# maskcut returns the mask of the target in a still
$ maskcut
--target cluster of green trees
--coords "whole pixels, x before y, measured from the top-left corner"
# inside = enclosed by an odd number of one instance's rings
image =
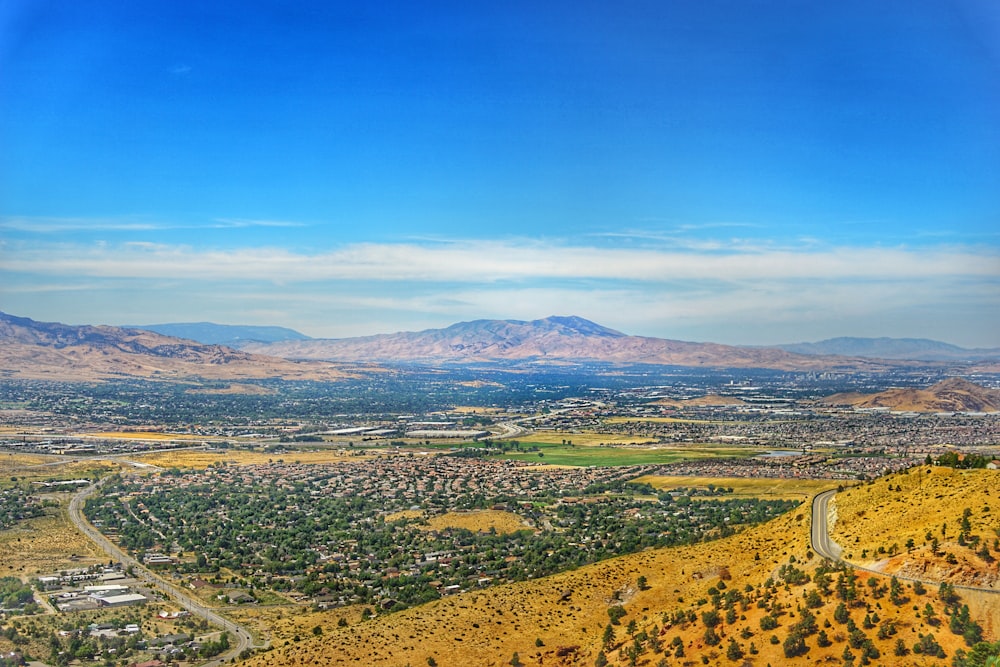
[[[84,512],[116,536],[119,544],[133,552],[175,550],[194,555],[176,569],[187,574],[210,575],[224,568],[237,574],[235,583],[252,588],[299,592],[339,603],[384,603],[380,608],[398,609],[435,598],[445,586],[470,587],[487,580],[496,583],[544,576],[621,554],[711,539],[733,533],[738,527],[767,520],[797,506],[798,502],[778,500],[665,498],[659,503],[635,495],[645,490],[624,484],[597,485],[599,502],[560,502],[563,494],[586,496],[585,490],[526,485],[521,496],[489,496],[480,492],[457,494],[427,490],[421,501],[432,513],[500,504],[512,508],[539,529],[550,525],[558,530],[521,530],[511,533],[477,532],[456,528],[429,531],[423,518],[385,519],[387,513],[411,507],[413,497],[360,494],[375,481],[360,475],[334,481],[330,468],[315,467],[315,477],[285,483],[283,466],[274,466],[267,477],[256,476],[249,482],[186,483],[184,472],[164,473],[158,481],[129,482],[119,478],[103,487],[107,496],[89,498]],[[620,489],[624,493],[605,495],[608,489]],[[537,482],[537,472],[526,478]]]
[[[0,608],[8,613],[18,613],[31,614],[36,612],[38,608],[34,601],[32,587],[23,583],[17,577],[0,577]]]
[[[984,469],[991,461],[993,457],[984,456],[973,453],[946,452],[938,457],[936,460],[937,465],[950,467],[960,469]],[[930,454],[927,458],[930,459]]]
[[[93,635],[88,628],[77,628],[70,624],[65,624],[62,633],[48,632],[34,626],[28,627],[28,632],[35,636],[48,637],[48,664],[64,666],[78,662],[101,662],[105,664],[126,664],[130,659],[157,653],[158,649],[141,631],[124,636],[102,635]],[[218,639],[205,641],[198,646],[186,647],[183,652],[170,654],[170,660],[199,659],[209,659],[226,651],[231,647],[229,633],[222,633]],[[117,619],[108,627],[122,628],[126,623],[139,621]],[[189,619],[188,625],[193,627],[197,624],[202,630],[207,630],[207,624]],[[191,634],[185,636],[191,640]]]
[[[49,650],[48,663],[60,667],[64,667],[76,661],[94,661],[104,659],[124,660],[139,653],[146,644],[140,631],[127,637],[113,636],[90,636],[88,631],[84,629],[71,632],[65,637],[54,633],[49,636]]]
[[[980,642],[971,647],[967,653],[963,648],[956,651],[953,661],[953,667],[1000,667],[1000,641],[992,643],[988,642]]]
[[[44,515],[44,505],[26,489],[17,484],[14,478],[15,485],[0,490],[0,530],[9,529],[19,522]]]

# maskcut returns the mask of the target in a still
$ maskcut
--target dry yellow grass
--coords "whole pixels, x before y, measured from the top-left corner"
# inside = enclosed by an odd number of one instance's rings
[[[11,529],[0,531],[0,576],[30,577],[76,567],[105,562],[107,558],[89,539],[77,531],[69,519],[67,509],[71,494],[46,494],[45,498],[59,501],[59,507],[49,509],[46,516],[18,523]]]
[[[59,460],[63,460],[65,457],[57,457],[33,454],[5,452],[0,454],[0,473],[18,470],[27,466],[35,466]]]
[[[481,511],[459,512],[451,512],[428,519],[426,529],[439,531],[450,528],[464,529],[475,532],[489,532],[492,528],[496,533],[503,534],[515,532],[529,527],[522,518],[515,514],[509,512],[496,510],[483,510]]]
[[[844,549],[844,557],[860,564],[899,571],[916,576],[914,568],[935,578],[946,578],[956,583],[993,585],[1000,591],[1000,571],[997,563],[985,563],[975,555],[975,549],[957,543],[964,510],[970,510],[969,522],[972,534],[991,543],[1000,535],[1000,472],[987,470],[956,470],[944,467],[920,466],[908,472],[892,475],[837,495],[834,506],[837,517],[831,534]],[[929,551],[934,538],[938,541],[941,554],[953,553],[956,563],[950,563]],[[886,553],[896,544],[896,551],[906,552],[907,541],[913,539],[912,554],[905,554],[902,558],[890,559]]]
[[[823,480],[752,478],[720,478],[706,477],[660,476],[651,475],[635,479],[636,483],[648,483],[656,489],[667,490],[683,487],[694,488],[707,488],[710,483],[716,487],[733,488],[732,497],[757,497],[767,499],[782,499],[803,500],[812,497],[818,493],[839,486],[837,481]]]
[[[969,519],[971,533],[992,544],[1000,533],[1000,472],[987,470],[956,470],[944,467],[921,466],[904,473],[888,476],[837,495],[833,506],[837,517],[831,535],[844,549],[844,556],[857,563],[889,573],[938,581],[946,580],[959,585],[978,585],[1000,590],[1000,562],[987,563],[977,556],[974,549],[958,544],[959,527],[965,508],[972,510]],[[963,595],[982,622],[988,635],[1000,640],[1000,595],[962,591]],[[887,550],[895,543],[901,552],[894,557],[878,553],[879,546]],[[928,533],[939,542],[939,555],[932,554]],[[911,552],[905,546],[908,539],[915,541]],[[954,556],[954,562],[949,564],[947,554]]]
[[[313,630],[317,626],[323,629],[324,633],[332,627],[336,627],[341,618],[351,625],[361,622],[364,606],[358,605],[339,608],[335,610],[318,610],[311,605],[299,604],[264,606],[248,605],[226,611],[226,615],[241,623],[248,625],[259,637],[270,638],[273,647],[286,646],[313,637]]]
[[[51,479],[82,478],[91,478],[119,468],[117,463],[101,459],[71,459],[62,455],[0,454],[0,474],[6,480],[7,476],[16,477],[22,481],[43,481]]]
[[[288,463],[318,464],[362,460],[364,456],[338,449],[320,449],[280,453],[271,453],[237,450],[202,451],[198,450],[170,451],[130,456],[131,460],[166,468],[172,467],[202,469],[221,461],[229,465],[241,465],[271,463],[281,461]]]

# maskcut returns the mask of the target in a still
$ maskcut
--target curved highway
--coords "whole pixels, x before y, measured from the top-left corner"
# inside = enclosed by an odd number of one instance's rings
[[[813,550],[816,554],[835,562],[839,561],[843,549],[830,538],[828,522],[828,510],[829,502],[838,491],[834,489],[819,494],[814,497],[812,505],[811,540]]]
[[[829,502],[838,491],[830,490],[821,493],[814,497],[812,507],[812,516],[811,539],[812,548],[815,553],[834,562],[843,562],[853,568],[859,570],[884,575],[885,573],[877,569],[848,562],[841,559],[842,547],[830,538],[828,522],[828,510]],[[1000,589],[988,587],[954,584],[954,588],[958,589],[995,594],[1000,594]],[[942,581],[925,579],[896,574],[896,578],[907,581],[917,581],[929,585],[939,585]]]
[[[247,649],[264,647],[266,644],[255,644],[250,631],[245,627],[217,613],[178,587],[164,580],[147,569],[138,561],[109,540],[88,522],[82,512],[83,502],[101,486],[103,480],[82,490],[73,497],[69,506],[69,516],[74,525],[114,560],[121,562],[124,567],[131,567],[136,577],[159,589],[189,612],[204,619],[211,624],[222,628],[236,638],[229,650],[204,663],[204,667],[214,667],[230,661]]]

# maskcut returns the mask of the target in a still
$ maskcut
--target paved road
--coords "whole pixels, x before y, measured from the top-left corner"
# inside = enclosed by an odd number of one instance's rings
[[[131,567],[136,577],[159,589],[188,611],[214,625],[222,628],[235,638],[228,651],[205,663],[203,667],[215,667],[229,661],[242,653],[246,649],[266,646],[266,644],[255,644],[251,634],[247,628],[217,613],[175,585],[163,579],[147,569],[134,558],[123,551],[92,526],[83,515],[82,508],[87,497],[96,492],[103,481],[83,489],[72,498],[69,508],[70,519],[79,530],[94,542],[114,560],[121,562],[126,567]]]
[[[830,538],[828,523],[828,506],[830,501],[837,492],[835,489],[823,492],[814,497],[812,505],[812,523],[811,541],[814,552],[823,557],[835,562],[839,561],[843,549]]]
[[[520,425],[527,424],[559,414],[569,412],[580,409],[587,406],[602,406],[600,402],[595,401],[590,403],[552,410],[549,413],[532,415],[509,421],[501,422],[495,424],[500,431],[492,436],[501,439],[510,439],[520,437],[528,434],[533,429]]]
[[[830,538],[828,522],[828,506],[830,501],[838,491],[830,490],[821,493],[814,497],[812,507],[812,522],[811,541],[813,552],[834,562],[843,562],[855,569],[885,575],[882,571],[841,560],[842,547]],[[970,586],[955,584],[956,589],[975,591],[993,594],[1000,594],[1000,589],[976,586]],[[897,574],[896,578],[907,581],[917,581],[929,585],[939,585],[941,581],[906,576]]]

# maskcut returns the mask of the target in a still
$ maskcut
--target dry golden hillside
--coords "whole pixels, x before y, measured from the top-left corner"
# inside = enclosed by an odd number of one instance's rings
[[[1000,472],[991,470],[959,470],[937,466],[920,466],[907,472],[888,476],[840,494],[835,499],[836,521],[831,535],[844,548],[843,557],[858,564],[903,576],[948,581],[955,584],[989,587],[1000,592],[1000,555],[997,541],[1000,536]]]
[[[949,378],[924,389],[906,388],[895,388],[874,394],[842,393],[827,397],[821,403],[836,405],[850,405],[861,408],[885,408],[898,411],[935,412],[1000,412],[1000,391],[984,387],[960,378]]]
[[[273,635],[273,649],[250,659],[251,666],[344,665],[354,664],[421,667],[425,665],[510,665],[515,658],[522,665],[596,665],[602,657],[611,665],[783,665],[844,664],[845,650],[858,660],[869,650],[875,665],[948,665],[957,650],[967,649],[965,638],[949,630],[948,615],[968,603],[970,621],[995,640],[1000,597],[959,591],[962,600],[950,607],[939,598],[937,587],[916,588],[900,581],[894,596],[890,577],[851,569],[830,569],[810,551],[808,540],[810,520],[808,503],[771,522],[717,542],[629,555],[548,578],[457,595],[398,613],[362,621],[356,609],[309,614],[300,626],[283,620],[282,633]],[[958,489],[955,495],[927,499],[927,511],[938,512],[959,503],[979,501],[977,488],[966,498]],[[798,625],[804,627],[799,655],[786,655],[786,642]],[[609,611],[620,606],[624,614],[612,628]],[[892,482],[904,490],[892,493],[907,494],[905,475]],[[774,620],[776,627],[761,628],[764,615]],[[947,659],[926,653],[938,646]],[[940,474],[941,490],[948,488],[945,472]],[[719,623],[707,634],[714,611]],[[841,510],[848,514],[853,495]],[[846,616],[835,613],[842,602]]]
[[[345,366],[324,362],[300,362],[252,354],[219,345],[205,345],[148,331],[107,326],[78,326],[41,322],[0,313],[0,367],[8,377],[62,381],[98,381],[126,377],[140,377],[175,381],[196,378],[223,380],[274,378],[305,380],[336,381],[358,376]]]

